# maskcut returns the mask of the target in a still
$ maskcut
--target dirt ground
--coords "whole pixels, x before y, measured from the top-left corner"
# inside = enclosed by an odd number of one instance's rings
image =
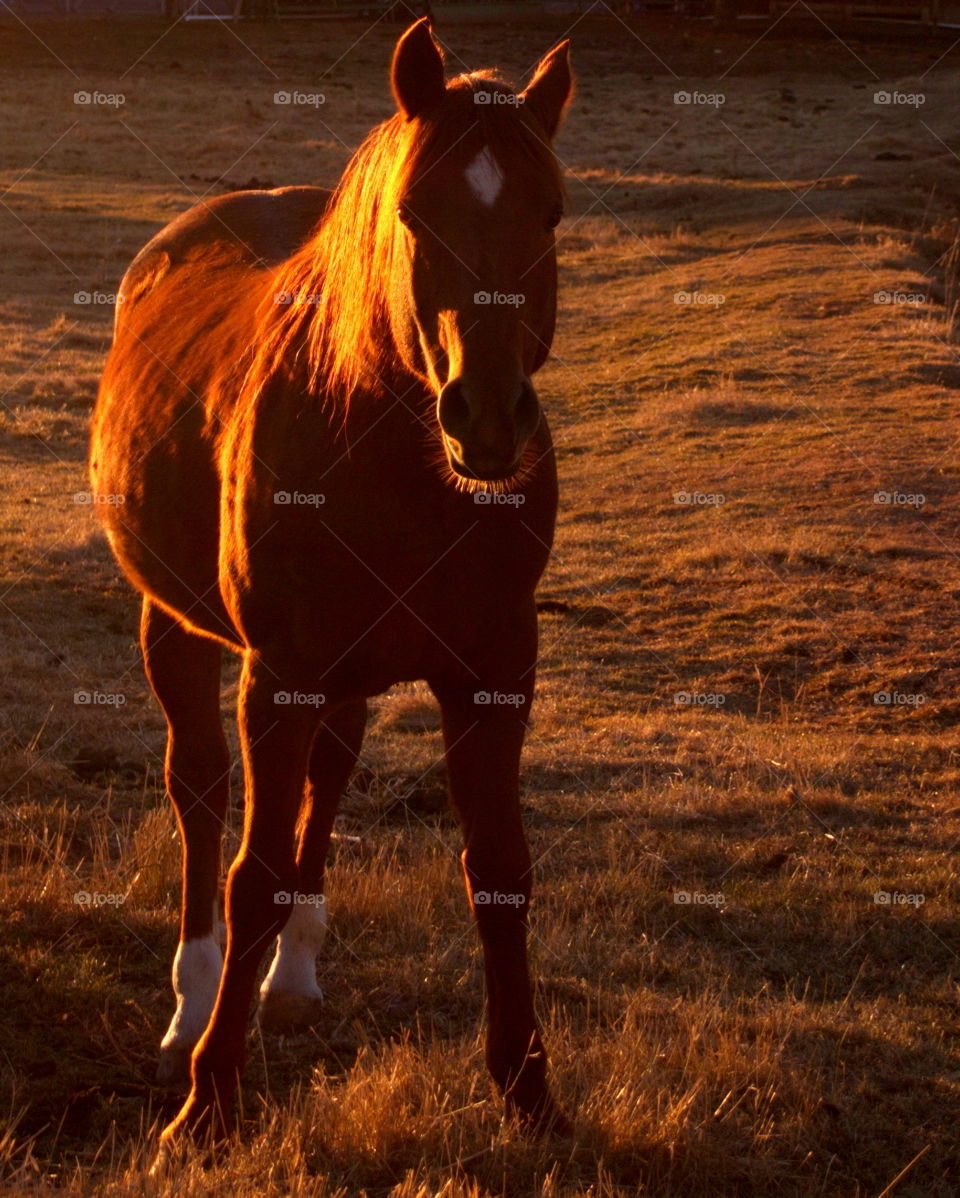
[[[527,1145],[501,1124],[482,1072],[478,955],[458,881],[456,828],[445,806],[436,715],[422,686],[399,687],[375,703],[362,764],[347,792],[330,889],[331,935],[320,972],[328,1010],[309,1034],[253,1037],[241,1142],[226,1161],[149,1180],[153,1127],[179,1100],[152,1085],[157,1046],[169,1016],[179,850],[160,784],[163,724],[143,681],[136,644],[138,602],[115,568],[82,494],[88,420],[125,264],[157,228],[200,197],[239,187],[335,182],[362,135],[391,109],[386,69],[397,28],[352,21],[164,27],[146,20],[0,21],[0,324],[0,815],[1,1173],[5,1193],[503,1195],[955,1195],[960,1175],[957,903],[960,521],[957,229],[960,216],[960,50],[951,33],[790,21],[723,31],[682,19],[560,16],[481,22],[437,8],[450,71],[496,66],[518,83],[557,38],[571,36],[579,92],[556,147],[567,175],[558,338],[537,385],[558,439],[562,497],[556,553],[542,588],[540,692],[525,760],[524,799],[538,882],[531,941],[556,1089],[578,1128],[571,1145]],[[74,901],[79,890],[123,894],[124,903],[95,911]],[[107,709],[76,700],[91,690],[124,696]],[[278,91],[324,98],[277,105]]]

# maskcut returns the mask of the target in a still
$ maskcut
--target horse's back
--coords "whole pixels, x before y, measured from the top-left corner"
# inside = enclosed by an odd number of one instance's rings
[[[120,290],[122,308],[118,308],[118,315],[130,313],[130,306],[152,290],[172,271],[179,267],[202,264],[208,267],[269,268],[280,264],[304,244],[321,222],[331,194],[328,189],[301,186],[276,189],[235,192],[200,202],[179,215],[155,235],[136,256],[125,274]]]

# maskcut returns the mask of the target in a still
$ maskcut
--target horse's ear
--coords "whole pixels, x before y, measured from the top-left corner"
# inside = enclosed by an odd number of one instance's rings
[[[573,92],[573,78],[569,58],[569,40],[565,40],[546,55],[537,66],[532,80],[522,94],[526,108],[534,113],[550,139],[555,136]]]
[[[445,91],[445,83],[443,61],[440,51],[431,34],[429,19],[425,17],[409,28],[398,41],[391,65],[391,86],[398,108],[409,121],[440,101]]]

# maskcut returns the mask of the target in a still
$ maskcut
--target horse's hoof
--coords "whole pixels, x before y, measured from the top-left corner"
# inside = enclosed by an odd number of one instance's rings
[[[545,1119],[541,1119],[538,1124],[537,1138],[547,1138],[555,1140],[568,1140],[574,1137],[575,1132],[574,1125],[559,1107],[554,1106],[551,1114]]]
[[[149,1170],[149,1176],[156,1181],[162,1181],[168,1179],[173,1172],[184,1165],[193,1146],[193,1141],[188,1137],[180,1136],[165,1138],[163,1134]]]
[[[194,1087],[176,1116],[163,1130],[160,1137],[160,1152],[175,1159],[194,1146],[213,1151],[230,1137],[232,1127],[233,1091],[231,1087],[222,1102],[217,1099],[215,1087],[204,1087],[199,1091]]]
[[[149,1177],[155,1181],[162,1181],[167,1175],[173,1164],[173,1155],[168,1145],[161,1142],[154,1157],[149,1170]]]
[[[323,998],[290,993],[267,991],[261,995],[257,1017],[258,1026],[265,1031],[279,1033],[308,1029],[319,1021],[323,1012]]]
[[[156,1182],[162,1182],[169,1179],[171,1173],[186,1163],[190,1152],[195,1146],[192,1138],[179,1136],[168,1139],[162,1138],[148,1172],[149,1177]],[[208,1171],[223,1159],[224,1141],[210,1143],[202,1152],[199,1161],[202,1168]]]
[[[549,1095],[527,1109],[507,1101],[507,1117],[514,1120],[522,1136],[530,1141],[555,1140],[564,1140],[572,1138],[574,1134],[574,1126]]]
[[[159,1086],[170,1088],[178,1088],[190,1082],[190,1065],[192,1053],[192,1048],[181,1046],[172,1045],[161,1048],[156,1075],[156,1081]]]

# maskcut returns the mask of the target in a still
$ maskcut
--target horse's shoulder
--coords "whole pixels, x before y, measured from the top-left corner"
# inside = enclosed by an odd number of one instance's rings
[[[309,237],[321,221],[331,194],[327,189],[300,186],[275,189],[234,192],[198,203],[179,215],[155,235],[134,258],[122,281],[120,293],[128,306],[153,289],[173,270],[182,267],[224,268],[229,267],[265,268],[280,263],[293,254]]]

